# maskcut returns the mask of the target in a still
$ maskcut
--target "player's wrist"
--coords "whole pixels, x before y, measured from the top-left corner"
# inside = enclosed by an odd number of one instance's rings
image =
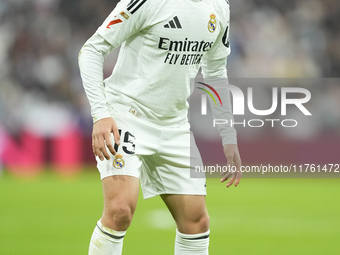
[[[108,118],[112,117],[110,113],[108,112],[106,113],[104,113],[96,115],[92,115],[93,120],[93,124],[94,124],[100,120],[107,118]]]
[[[227,138],[223,138],[222,140],[222,144],[223,146],[230,145],[235,145],[239,144],[237,142],[237,138],[235,137],[229,137]]]

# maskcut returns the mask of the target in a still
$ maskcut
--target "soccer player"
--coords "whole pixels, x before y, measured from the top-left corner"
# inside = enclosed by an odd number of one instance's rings
[[[104,201],[103,213],[94,230],[90,243],[89,255],[114,255],[122,253],[123,239],[132,219],[136,206],[140,181],[144,199],[160,195],[173,216],[177,226],[175,244],[175,254],[208,254],[209,238],[209,218],[205,202],[206,189],[205,178],[190,178],[190,171],[194,165],[202,166],[201,158],[193,139],[187,119],[188,104],[187,100],[190,95],[190,79],[195,77],[201,66],[203,76],[209,85],[213,86],[227,82],[226,57],[230,53],[229,40],[229,2],[225,0],[122,0],[90,39],[84,45],[79,55],[79,64],[84,87],[91,106],[91,112],[94,121],[93,130],[93,150],[102,181]],[[226,125],[219,128],[225,154],[229,164],[240,168],[241,163],[236,140],[236,131],[231,127]],[[218,109],[212,104],[213,115],[218,118],[232,119],[229,90],[217,89],[224,106]],[[105,58],[111,51],[121,45],[118,59],[111,76],[103,82],[103,63]],[[220,181],[224,182],[230,178],[227,187],[240,184],[240,171],[227,173]]]

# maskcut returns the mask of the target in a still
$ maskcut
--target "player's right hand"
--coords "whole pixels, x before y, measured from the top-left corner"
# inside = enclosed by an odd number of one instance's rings
[[[111,134],[112,132],[114,136],[114,140],[117,145],[120,145],[120,137],[119,133],[118,128],[113,118],[109,117],[110,118],[106,118],[96,121],[93,126],[92,141],[92,146],[94,155],[99,157],[103,162],[104,158],[104,156],[107,160],[111,159],[106,149],[106,147],[108,148],[110,152],[114,155],[117,153],[114,149],[111,139]]]

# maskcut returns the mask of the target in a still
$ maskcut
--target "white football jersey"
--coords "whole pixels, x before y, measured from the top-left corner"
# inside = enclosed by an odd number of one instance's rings
[[[187,100],[190,95],[190,79],[196,77],[198,70],[202,65],[203,75],[210,60],[221,60],[220,70],[215,71],[214,77],[226,77],[226,57],[230,54],[229,39],[229,1],[225,0],[122,0],[99,28],[97,32],[115,48],[121,46],[118,59],[111,76],[104,81],[106,97],[109,103],[117,103],[131,106],[145,115],[152,121],[162,125],[174,124],[187,118],[188,105]]]

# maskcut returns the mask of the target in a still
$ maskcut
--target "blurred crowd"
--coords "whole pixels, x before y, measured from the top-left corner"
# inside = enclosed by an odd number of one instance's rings
[[[1,0],[0,8],[0,127],[15,135],[25,129],[47,137],[57,135],[72,127],[78,128],[85,134],[90,134],[92,127],[92,121],[87,100],[83,90],[79,73],[77,58],[80,49],[115,6],[118,1],[112,0]],[[340,0],[231,0],[231,41],[232,53],[228,60],[228,69],[229,77],[248,78],[300,78],[340,77]],[[335,87],[331,90],[321,90],[325,103],[330,103],[328,95],[338,95],[334,103],[336,107],[340,107],[336,102],[340,97],[339,88]],[[110,57],[104,70],[105,76],[109,75],[114,65],[117,53]],[[338,126],[340,122],[340,111],[335,112],[330,125]]]
[[[303,77],[340,77],[340,2],[336,0],[242,0],[231,0],[231,20],[232,24],[231,35],[233,53],[229,59],[229,70],[232,77],[282,77],[286,78]]]

